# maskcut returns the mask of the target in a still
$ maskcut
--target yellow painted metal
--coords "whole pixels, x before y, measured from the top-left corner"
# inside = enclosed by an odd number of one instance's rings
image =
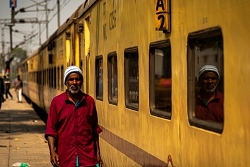
[[[103,55],[103,100],[96,100],[96,107],[98,112],[100,125],[110,132],[150,154],[160,160],[167,162],[168,155],[171,156],[174,166],[206,167],[217,166],[248,166],[250,162],[250,107],[249,103],[250,95],[249,81],[250,67],[249,45],[250,17],[250,0],[239,0],[235,1],[223,0],[212,1],[208,0],[188,0],[171,1],[171,32],[156,31],[156,12],[155,3],[161,1],[149,0],[133,0],[128,1],[100,0],[95,3],[79,18],[84,24],[83,43],[79,49],[83,51],[83,72],[86,76],[84,82],[87,92],[95,98],[96,90],[95,59],[98,55]],[[188,34],[194,32],[220,26],[223,37],[224,73],[224,105],[225,119],[223,133],[221,134],[198,128],[190,125],[188,120],[187,95],[187,44]],[[170,39],[172,62],[172,116],[170,120],[150,115],[149,92],[149,43]],[[138,46],[139,56],[139,110],[137,111],[126,108],[124,94],[124,49]],[[121,161],[123,166],[139,166],[134,161],[101,138],[100,143],[103,160],[106,166],[119,166]],[[108,54],[117,51],[118,71],[118,105],[108,103]],[[65,48],[63,52],[63,58],[64,70],[71,59],[71,42],[63,37]],[[44,68],[48,69],[47,52],[45,47],[42,51],[44,56]],[[163,0],[164,8],[167,1]],[[68,25],[71,30],[73,25]]]
[[[66,62],[69,63],[70,62],[71,52],[70,54],[71,49],[70,48],[71,44],[70,40],[66,40],[66,50],[65,48],[66,52]]]
[[[79,38],[78,33],[75,37],[75,65],[79,67],[80,66],[80,62],[79,49]]]
[[[171,33],[166,33],[155,30],[155,1],[150,1],[138,0],[127,3],[127,1],[118,1],[106,0],[106,15],[103,14],[103,8],[98,9],[97,4],[91,9],[92,23],[89,30],[98,33],[91,33],[91,39],[100,39],[98,40],[91,40],[90,49],[91,56],[103,55],[104,92],[102,101],[97,100],[97,107],[100,125],[125,140],[135,145],[163,161],[167,162],[168,155],[171,155],[173,162],[175,166],[191,166],[196,167],[203,166],[207,167],[216,166],[247,166],[250,162],[250,140],[248,140],[250,136],[250,109],[249,102],[246,100],[250,98],[250,90],[247,85],[250,85],[249,75],[250,69],[249,47],[247,46],[250,42],[248,35],[250,28],[250,23],[247,18],[250,18],[250,1],[242,0],[234,1],[221,0],[214,2],[208,0],[202,1],[197,0],[191,1],[171,1]],[[215,133],[210,131],[191,126],[188,120],[187,97],[187,39],[189,33],[218,26],[221,27],[223,36],[224,64],[224,85],[225,99],[224,103],[225,117],[224,129],[222,134]],[[149,68],[149,44],[152,42],[170,39],[172,59],[172,116],[171,120],[161,118],[150,115],[149,100]],[[124,48],[138,46],[139,54],[139,95],[140,99],[138,112],[125,108],[124,89]],[[118,105],[113,105],[108,103],[107,54],[116,50],[118,57]],[[102,143],[101,147],[105,155],[103,160],[111,161],[107,166],[114,164],[118,164],[122,159],[126,159],[125,155],[117,153],[115,148],[111,149],[109,144]],[[94,64],[94,58],[91,59],[90,81],[91,85],[95,85]],[[95,88],[93,87],[90,92],[91,96],[95,96]],[[92,55],[96,49],[98,54]],[[106,39],[103,38],[103,34],[106,34]],[[103,29],[107,26],[105,33]]]

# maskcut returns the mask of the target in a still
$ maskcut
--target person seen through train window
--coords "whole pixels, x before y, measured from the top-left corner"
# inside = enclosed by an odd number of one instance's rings
[[[102,131],[98,124],[98,117],[95,105],[94,99],[89,95],[82,92],[81,89],[83,82],[83,78],[82,71],[76,66],[70,66],[66,68],[64,75],[64,83],[67,87],[66,91],[54,97],[51,103],[49,111],[48,116],[45,134],[45,138],[47,139],[50,152],[51,163],[53,166],[68,167],[73,167],[84,166],[93,167],[97,164],[102,164],[100,153],[99,140],[99,135]]]
[[[10,81],[9,76],[8,78],[5,74],[4,76],[5,90],[5,96],[7,100],[8,98],[8,94],[11,98],[12,100],[13,98],[13,97],[11,93],[10,92],[10,83],[11,85]]]
[[[224,120],[224,113],[223,105],[224,97],[222,93],[217,90],[217,86],[220,78],[220,75],[217,68],[215,66],[211,65],[205,65],[200,69],[198,79],[198,83],[200,86],[200,90],[197,97],[195,110],[196,118],[203,120],[212,121],[222,123]]]

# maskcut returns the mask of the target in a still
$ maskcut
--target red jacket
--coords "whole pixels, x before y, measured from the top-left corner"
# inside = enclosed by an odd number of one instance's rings
[[[196,116],[198,119],[214,121],[215,122],[221,122],[221,124],[224,120],[224,106],[223,108],[224,101],[224,97],[222,93],[218,91],[216,91],[215,98],[209,102],[207,103],[198,95],[196,102],[195,112]]]
[[[59,161],[60,167],[76,167],[76,158],[78,155],[79,165],[82,166],[93,166],[98,163],[96,156],[94,136],[99,134],[102,131],[98,125],[98,119],[94,99],[90,96],[86,94],[82,93],[82,98],[77,106],[69,100],[65,92],[55,97],[53,100],[52,100],[48,117],[46,128],[45,137],[50,135],[55,137],[57,142],[57,152],[59,157]]]

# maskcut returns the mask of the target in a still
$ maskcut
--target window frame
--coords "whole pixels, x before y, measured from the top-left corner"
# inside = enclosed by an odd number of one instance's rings
[[[220,123],[209,121],[199,119],[195,117],[195,103],[196,91],[195,84],[196,86],[195,79],[195,68],[195,63],[194,61],[196,57],[195,56],[195,48],[197,44],[197,40],[201,40],[215,38],[222,41],[221,45],[222,49],[222,59],[224,58],[223,41],[223,36],[222,31],[220,27],[212,27],[214,28],[210,28],[194,32],[188,34],[187,57],[187,105],[188,119],[191,126],[194,126],[200,128],[218,133],[222,133],[223,129],[224,123]],[[223,83],[223,73],[221,73],[220,76],[220,81],[218,81]],[[220,65],[220,68],[223,69],[224,67],[224,59]],[[222,85],[223,87],[223,93],[224,91],[224,85]],[[224,111],[224,116],[225,114],[225,109]]]
[[[95,85],[96,83],[95,89],[96,87],[96,99],[103,101],[103,88],[104,88],[103,81],[103,66],[104,68],[103,63],[104,63],[103,61],[103,57],[101,54],[100,56],[96,56],[95,64],[95,68],[96,74],[95,72],[96,77],[95,75],[96,80]],[[102,84],[100,85],[99,84],[100,80],[99,78],[100,70],[99,66],[101,60],[102,66],[102,72],[101,70],[102,77],[101,75],[102,80]],[[99,86],[101,86],[102,88],[102,92],[98,92],[100,91],[100,87]]]
[[[117,54],[116,52],[112,52],[108,54],[108,99],[110,104],[112,104],[117,105],[118,101],[118,71],[117,60]],[[116,88],[117,90],[115,91],[117,95],[116,95],[116,99],[114,99],[115,96],[111,95],[115,92],[112,91],[112,88],[114,88],[114,83],[111,81],[115,78],[113,78],[114,74],[114,71],[116,70],[116,78],[117,86]],[[112,62],[111,62],[113,58],[115,59],[116,63],[116,67],[114,67]],[[115,70],[111,67],[117,68],[115,69]]]
[[[171,68],[170,66],[171,74],[171,81],[172,79],[172,60],[171,47],[170,40],[168,39],[166,40],[158,41],[150,43],[149,58],[149,85],[150,83],[149,90],[149,94],[150,110],[150,114],[155,116],[167,119],[171,119],[172,113],[172,82],[171,85],[171,89],[170,87],[171,93],[170,91],[171,107],[171,111],[169,112],[155,108],[155,74],[155,54],[152,52],[156,50],[154,49],[161,48],[165,48],[169,47],[170,51],[170,61]]]
[[[127,108],[138,111],[139,109],[139,53],[138,48],[136,45],[135,47],[127,48],[124,51],[124,80],[125,100],[125,104],[126,108]],[[131,100],[128,98],[130,89],[129,90],[129,85],[132,81],[137,82],[137,94],[138,98],[137,103],[133,102],[135,103],[128,102]],[[137,57],[137,78],[129,79],[130,73],[130,66],[131,64],[129,59],[132,54],[132,57],[135,53]],[[136,95],[136,91],[132,93],[135,93],[135,97]]]

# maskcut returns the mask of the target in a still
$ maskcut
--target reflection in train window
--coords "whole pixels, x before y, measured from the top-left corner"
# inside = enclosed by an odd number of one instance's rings
[[[172,69],[171,62],[171,51],[170,42],[169,40],[166,40],[162,41],[158,41],[150,44],[150,98],[150,110],[151,114],[157,116],[170,119],[171,117],[172,103],[171,96],[172,88],[171,67]]]
[[[224,91],[223,80],[224,76],[223,59],[223,41],[222,32],[219,27],[216,27],[192,33],[190,33],[188,37],[187,59],[187,63],[188,99],[188,111],[189,121],[191,125],[216,132],[222,133],[224,120],[224,99],[223,95]]]
[[[124,53],[125,57],[125,63],[124,67],[125,67],[124,71],[125,81],[125,101],[126,107],[131,109],[138,110],[139,96],[139,80],[138,61],[138,48],[136,47],[132,47],[134,48],[129,48],[125,49]]]
[[[102,100],[103,98],[103,60],[102,56],[98,56],[96,59],[96,97],[98,100]]]
[[[108,88],[109,98],[109,102],[113,104],[117,104],[118,96],[118,81],[117,64],[117,53],[115,52],[108,54]]]

